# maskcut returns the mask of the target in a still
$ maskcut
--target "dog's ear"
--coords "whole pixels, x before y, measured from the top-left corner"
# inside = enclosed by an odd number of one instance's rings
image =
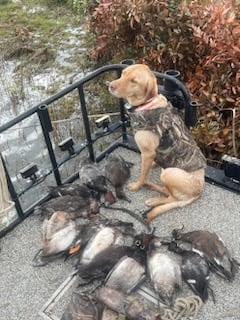
[[[145,89],[145,98],[146,96],[145,101],[146,101],[150,99],[158,94],[157,81],[157,80],[154,74],[152,72],[151,76],[148,77],[147,82]]]

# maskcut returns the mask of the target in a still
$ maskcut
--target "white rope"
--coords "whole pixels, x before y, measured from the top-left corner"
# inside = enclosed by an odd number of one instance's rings
[[[10,200],[7,183],[5,172],[1,156],[0,158],[0,218],[3,218],[14,205],[14,202]]]
[[[172,309],[164,308],[161,317],[162,320],[196,320],[200,309],[201,309],[203,303],[199,296],[193,295],[194,296],[190,296],[183,298],[177,298]]]

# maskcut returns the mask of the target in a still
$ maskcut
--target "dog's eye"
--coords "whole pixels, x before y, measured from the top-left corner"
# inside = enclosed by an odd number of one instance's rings
[[[131,83],[137,84],[138,82],[139,81],[135,78],[132,78],[131,81]]]

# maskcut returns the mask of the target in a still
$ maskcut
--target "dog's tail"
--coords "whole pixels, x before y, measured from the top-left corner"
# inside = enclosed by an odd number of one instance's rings
[[[149,224],[154,218],[155,218],[159,215],[166,212],[167,211],[176,208],[183,207],[195,201],[199,197],[195,197],[185,200],[178,200],[160,205],[157,206],[152,209],[147,215],[147,220]]]

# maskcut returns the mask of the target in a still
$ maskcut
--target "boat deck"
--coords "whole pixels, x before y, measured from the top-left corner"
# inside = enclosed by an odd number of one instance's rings
[[[43,267],[36,268],[32,266],[32,260],[37,251],[41,248],[41,222],[37,216],[31,215],[13,230],[7,234],[1,239],[0,266],[0,320],[40,320],[44,318],[38,313],[57,289],[74,270],[70,259],[65,262],[61,259],[56,260]],[[171,234],[172,229],[184,226],[186,231],[203,229],[216,232],[221,237],[236,259],[240,261],[240,242],[239,237],[240,215],[239,209],[240,199],[239,194],[206,183],[205,192],[200,200],[186,207],[172,210],[158,217],[152,222],[152,226],[156,228],[156,235],[167,236]],[[197,318],[199,320],[240,320],[240,272],[232,283],[226,281],[211,273],[210,285],[215,295],[216,302],[214,303],[211,297],[202,307]],[[145,210],[144,200],[156,193],[143,187],[139,192],[127,194],[131,199],[131,203],[120,201],[115,205],[135,210]],[[138,175],[140,158],[139,154],[120,147],[114,152],[120,152],[125,159],[134,163],[131,175],[132,180]],[[110,217],[117,217],[122,220],[133,221],[137,231],[144,231],[144,226],[129,215],[120,211],[102,209],[102,213]],[[179,296],[193,295],[184,283],[183,291],[179,293]],[[152,170],[152,178],[157,181],[159,174],[159,167]]]

